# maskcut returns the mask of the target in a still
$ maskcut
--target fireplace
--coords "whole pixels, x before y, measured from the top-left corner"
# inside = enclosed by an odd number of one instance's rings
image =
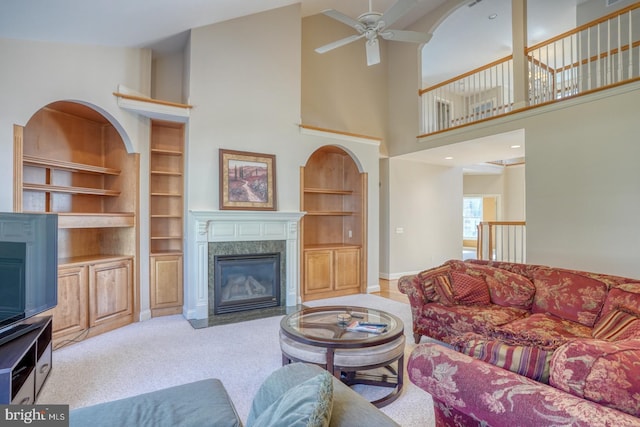
[[[186,270],[185,303],[185,316],[193,323],[211,323],[212,318],[218,319],[231,316],[248,318],[252,313],[279,309],[278,307],[256,310],[249,310],[219,315],[214,314],[216,297],[215,282],[215,257],[280,253],[280,308],[295,307],[300,303],[298,276],[298,222],[304,213],[300,212],[266,211],[262,212],[246,211],[189,211],[189,233],[191,245],[187,262],[189,266]]]
[[[241,311],[280,306],[280,253],[263,253],[265,254],[218,255],[214,257],[214,315]]]
[[[286,267],[287,263],[286,248],[286,242],[281,240],[264,241],[212,242],[208,243],[208,263],[209,293],[208,315],[209,319],[222,315],[229,316],[229,313],[248,312],[252,310],[274,307],[285,306],[285,301],[281,296],[286,294]]]

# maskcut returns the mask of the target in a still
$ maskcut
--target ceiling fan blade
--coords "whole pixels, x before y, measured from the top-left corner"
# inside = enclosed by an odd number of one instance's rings
[[[364,28],[360,22],[336,10],[332,9],[327,9],[322,12],[323,14],[341,22],[349,26],[355,28],[359,32],[363,32]]]
[[[432,38],[432,34],[422,33],[422,32],[399,30],[386,30],[378,34],[384,39],[392,41],[397,41],[419,43],[426,43]]]
[[[384,22],[384,26],[386,29],[407,13],[412,8],[418,3],[418,0],[399,0],[394,4],[386,11],[385,11],[380,20]]]
[[[357,35],[353,35],[336,41],[322,46],[315,49],[316,52],[321,54],[350,43],[364,37],[364,34]]]
[[[380,54],[379,43],[377,38],[373,38],[366,41],[366,49],[367,65],[369,66],[374,65],[380,63]]]

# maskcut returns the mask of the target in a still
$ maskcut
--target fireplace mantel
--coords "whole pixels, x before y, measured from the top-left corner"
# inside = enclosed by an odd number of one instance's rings
[[[298,222],[305,212],[271,211],[189,211],[189,242],[190,246],[187,277],[185,281],[185,315],[187,319],[205,319],[208,315],[208,243],[213,242],[226,242],[280,240],[286,241],[286,306],[293,306],[301,303],[299,289],[299,267]]]

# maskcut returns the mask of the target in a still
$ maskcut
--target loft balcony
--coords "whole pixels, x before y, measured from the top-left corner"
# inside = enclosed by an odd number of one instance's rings
[[[421,138],[545,105],[558,102],[640,80],[640,2],[630,6],[525,49],[522,58],[514,58],[514,54],[430,87],[420,90],[423,116]],[[524,64],[516,68],[513,64]]]

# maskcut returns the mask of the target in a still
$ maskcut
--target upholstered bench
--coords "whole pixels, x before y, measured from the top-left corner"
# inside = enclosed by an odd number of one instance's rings
[[[365,425],[399,427],[396,423],[361,396],[321,368],[312,364],[293,363],[276,370],[263,383],[254,398],[247,422],[247,427],[300,424],[339,427],[353,427]],[[124,426],[147,427],[242,427],[242,423],[221,381],[217,379],[207,379],[88,407],[72,410],[70,414],[70,427],[103,427]],[[309,424],[308,420],[313,418],[315,422]]]

